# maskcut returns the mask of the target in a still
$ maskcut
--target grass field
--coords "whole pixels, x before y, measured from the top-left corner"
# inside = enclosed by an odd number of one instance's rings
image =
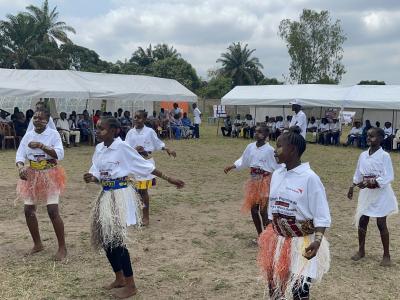
[[[134,299],[262,299],[265,290],[255,262],[257,250],[250,242],[256,235],[250,216],[240,214],[242,186],[248,172],[233,172],[228,175],[223,174],[223,168],[240,156],[249,140],[216,137],[216,127],[202,126],[200,140],[167,141],[168,145],[177,151],[178,156],[175,160],[162,153],[156,153],[155,158],[159,169],[186,181],[186,188],[179,191],[163,182],[151,191],[151,226],[138,232],[130,232],[132,240],[129,245],[139,293]],[[28,258],[23,255],[31,246],[31,240],[26,226],[21,203],[14,204],[17,173],[14,165],[15,151],[0,151],[0,168],[1,172],[0,189],[0,299],[111,299],[110,293],[101,290],[102,285],[113,279],[113,274],[104,253],[94,253],[89,246],[89,217],[91,204],[100,189],[96,186],[83,183],[82,176],[89,168],[93,147],[82,146],[78,148],[66,149],[65,159],[62,163],[68,174],[68,183],[66,193],[62,198],[61,211],[65,223],[68,257],[64,263],[54,263],[51,258],[56,249],[55,236],[44,206],[38,209],[39,224],[45,247],[43,252]],[[320,176],[326,188],[330,205],[333,223],[327,234],[331,247],[331,269],[321,284],[312,287],[312,299],[400,299],[400,223],[399,216],[392,217],[389,222],[393,267],[385,268],[379,266],[382,252],[378,231],[375,222],[371,222],[367,238],[367,258],[357,263],[349,260],[357,248],[357,234],[351,222],[357,201],[346,200],[346,195],[360,150],[352,148],[309,145],[303,159],[310,162],[312,167]],[[397,178],[400,174],[400,153],[393,153],[392,158]],[[397,179],[393,184],[396,194],[400,192]]]

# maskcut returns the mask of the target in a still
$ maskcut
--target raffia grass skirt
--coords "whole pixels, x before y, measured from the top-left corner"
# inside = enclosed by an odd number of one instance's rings
[[[133,225],[137,228],[142,225],[142,210],[143,206],[139,196],[131,184],[126,188],[106,191],[102,191],[96,200],[92,210],[91,219],[91,243],[94,249],[109,248],[114,248],[118,246],[126,246],[128,238],[128,227]]]

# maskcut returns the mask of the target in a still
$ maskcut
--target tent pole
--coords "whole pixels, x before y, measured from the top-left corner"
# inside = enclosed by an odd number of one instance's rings
[[[394,122],[395,116],[394,118],[395,110],[393,110],[392,117],[392,129],[393,131]]]
[[[364,120],[364,113],[365,109],[363,107],[362,111],[361,122],[362,123],[361,126],[363,124]]]
[[[257,106],[254,106],[255,110],[255,112],[254,119],[256,125],[257,123]]]

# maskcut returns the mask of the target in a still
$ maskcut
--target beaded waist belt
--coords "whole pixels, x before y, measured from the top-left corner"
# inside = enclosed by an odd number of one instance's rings
[[[127,188],[128,186],[128,179],[127,177],[123,177],[121,178],[106,180],[101,180],[101,184],[103,188],[103,191],[115,190],[118,189]]]
[[[271,173],[262,169],[258,168],[250,168],[250,174],[251,176],[255,176],[260,175],[264,177],[269,176]]]
[[[275,232],[280,235],[284,237],[300,237],[312,234],[316,231],[312,220],[300,221],[296,221],[294,217],[289,217],[278,214],[273,214],[273,218],[272,225]]]
[[[379,187],[379,186],[376,181],[376,177],[378,177],[375,175],[367,175],[363,176],[363,182],[366,182],[367,184],[367,188],[371,189],[375,189]]]
[[[57,165],[57,161],[55,160],[49,159],[51,160],[45,160],[35,161],[31,160],[29,161],[30,165],[31,168],[35,170],[44,170],[56,167]]]

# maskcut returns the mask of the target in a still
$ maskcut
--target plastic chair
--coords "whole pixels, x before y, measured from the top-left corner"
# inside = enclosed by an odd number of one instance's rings
[[[6,146],[6,142],[9,140],[13,141],[14,147],[15,150],[17,146],[17,138],[13,126],[7,123],[0,123],[0,129],[2,136],[2,149],[4,150]]]

